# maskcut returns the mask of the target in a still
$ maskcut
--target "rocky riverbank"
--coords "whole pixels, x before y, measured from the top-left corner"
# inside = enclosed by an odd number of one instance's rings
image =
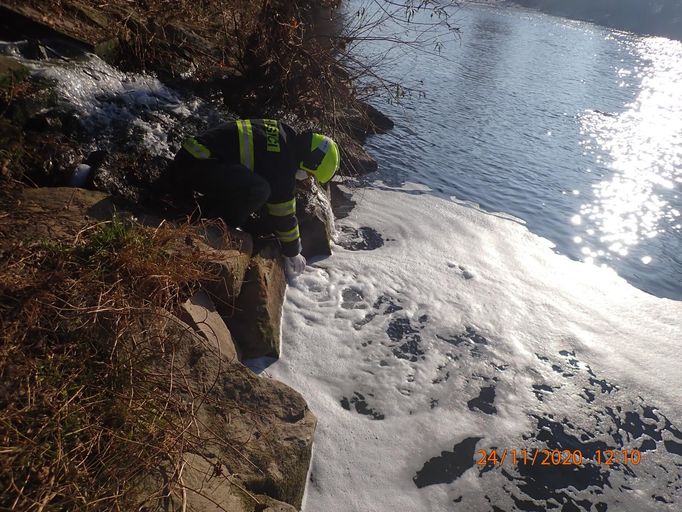
[[[0,435],[6,462],[0,470],[1,507],[14,510],[49,510],[64,509],[285,511],[301,508],[316,420],[299,393],[282,384],[250,372],[240,360],[280,355],[280,319],[286,283],[277,245],[267,237],[254,237],[219,223],[200,220],[164,190],[163,174],[184,137],[234,116],[283,117],[297,127],[320,125],[342,142],[345,174],[367,173],[377,166],[360,145],[367,133],[391,128],[391,122],[367,105],[351,102],[331,116],[292,91],[305,80],[306,63],[292,63],[285,78],[265,58],[274,45],[299,45],[299,20],[311,15],[308,5],[267,2],[257,9],[252,3],[212,2],[205,6],[148,2],[145,8],[125,2],[1,2],[0,103],[1,180],[0,197],[0,316],[3,326],[0,360]],[[329,192],[315,187],[299,190],[298,212],[306,256],[330,255],[334,227]]]

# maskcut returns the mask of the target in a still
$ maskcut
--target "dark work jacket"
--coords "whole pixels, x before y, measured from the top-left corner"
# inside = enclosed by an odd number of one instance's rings
[[[300,253],[301,248],[300,237],[298,233],[298,223],[295,213],[296,172],[299,167],[296,132],[292,127],[278,121],[258,119],[251,119],[253,143],[253,154],[252,171],[265,179],[270,187],[271,193],[266,206],[268,210],[270,223],[282,246],[283,253],[287,256],[294,256]],[[210,158],[232,164],[240,163],[245,164],[240,153],[240,137],[237,125],[238,120],[220,125],[195,137],[196,141],[210,150]],[[282,205],[288,204],[293,201],[293,208],[286,208],[288,214],[282,214]]]

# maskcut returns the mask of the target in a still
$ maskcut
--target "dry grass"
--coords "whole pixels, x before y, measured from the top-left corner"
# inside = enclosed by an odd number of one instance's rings
[[[67,243],[42,243],[27,245],[17,242],[0,263],[0,456],[0,510],[35,511],[60,510],[134,510],[140,477],[161,466],[176,467],[188,447],[199,441],[191,436],[194,419],[184,397],[191,392],[173,372],[174,349],[164,330],[162,308],[172,311],[198,287],[199,280],[208,278],[205,264],[188,251],[173,250],[190,228],[149,230],[117,219],[86,229]],[[166,491],[160,488],[156,493],[162,497]]]

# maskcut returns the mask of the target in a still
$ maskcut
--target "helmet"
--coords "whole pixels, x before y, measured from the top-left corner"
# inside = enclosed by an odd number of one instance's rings
[[[328,182],[334,175],[338,169],[340,164],[340,158],[339,149],[336,143],[330,138],[324,135],[317,133],[309,133],[310,147],[304,152],[303,159],[299,165],[301,169],[314,175],[319,183],[324,184]]]

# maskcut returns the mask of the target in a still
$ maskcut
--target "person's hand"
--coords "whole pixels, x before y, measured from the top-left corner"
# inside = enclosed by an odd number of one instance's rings
[[[291,277],[296,276],[302,273],[306,266],[306,260],[304,256],[300,254],[292,257],[284,257],[285,271],[287,275]]]

